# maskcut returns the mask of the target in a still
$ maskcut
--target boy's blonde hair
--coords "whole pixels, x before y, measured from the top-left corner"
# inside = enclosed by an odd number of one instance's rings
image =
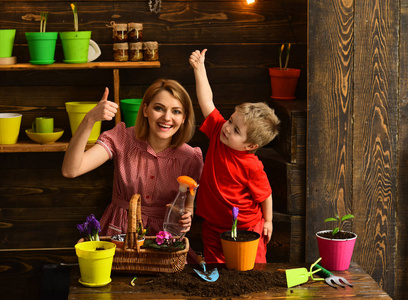
[[[250,103],[246,102],[236,106],[235,110],[243,115],[244,119],[244,123],[247,127],[247,138],[246,143],[254,144],[258,144],[258,149],[264,146],[274,139],[278,135],[279,131],[279,126],[280,121],[275,114],[274,110],[265,103],[260,102],[256,103]]]
[[[167,91],[181,103],[185,114],[185,120],[177,132],[173,135],[170,147],[179,147],[190,140],[194,134],[195,128],[195,117],[191,99],[188,93],[181,84],[174,80],[164,79],[158,79],[146,90],[140,107],[140,111],[137,116],[135,124],[135,135],[138,140],[147,140],[150,128],[148,120],[142,112],[144,105],[149,106],[151,102],[158,93],[162,91]]]

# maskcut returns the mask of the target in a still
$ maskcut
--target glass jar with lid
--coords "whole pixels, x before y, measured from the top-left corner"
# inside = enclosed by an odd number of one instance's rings
[[[113,52],[113,57],[114,61],[119,62],[129,61],[128,60],[128,43],[114,43],[113,46],[114,54]]]
[[[156,61],[159,59],[158,48],[158,42],[154,41],[151,41],[143,43],[144,56],[144,60],[147,61]]]
[[[128,34],[128,42],[131,43],[142,42],[143,40],[143,24],[141,23],[128,23],[128,28],[127,26]]]
[[[114,43],[126,43],[127,41],[128,24],[117,24],[113,22],[111,25],[112,25],[113,29],[113,39]]]
[[[138,42],[136,43],[129,43],[129,52],[128,50],[129,56],[129,61],[142,61],[144,57],[143,52],[143,44],[142,42]]]

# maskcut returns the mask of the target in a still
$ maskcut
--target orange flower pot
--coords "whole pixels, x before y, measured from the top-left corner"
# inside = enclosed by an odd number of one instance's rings
[[[242,271],[252,270],[254,266],[259,242],[260,236],[258,233],[250,231],[241,231],[237,230],[237,240],[231,239],[231,231],[228,231],[221,234],[221,241],[225,259],[227,269],[234,269]]]
[[[271,81],[271,86],[272,94],[271,98],[279,100],[292,100],[296,98],[295,94],[297,85],[298,79],[300,75],[300,69],[293,69],[289,68],[286,70],[282,70],[279,68],[269,68],[269,72]]]

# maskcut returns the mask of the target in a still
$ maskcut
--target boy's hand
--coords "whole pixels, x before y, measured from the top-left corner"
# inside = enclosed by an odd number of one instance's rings
[[[201,51],[201,54],[199,50],[194,51],[190,56],[189,61],[191,66],[195,69],[197,69],[199,66],[204,64],[205,58],[205,54],[207,51],[207,49],[205,49]]]
[[[267,236],[267,242],[268,244],[271,239],[272,234],[273,230],[273,225],[271,221],[269,222],[265,222],[263,228],[263,232],[264,236]]]

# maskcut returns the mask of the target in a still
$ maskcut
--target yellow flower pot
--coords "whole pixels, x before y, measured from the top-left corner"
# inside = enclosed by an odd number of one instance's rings
[[[78,281],[82,284],[89,287],[100,287],[109,284],[111,281],[110,274],[111,276],[112,265],[116,247],[114,243],[103,241],[90,241],[86,242],[78,243],[75,245],[76,253],[78,259],[81,277]]]
[[[16,144],[18,139],[22,117],[22,114],[14,113],[0,113],[0,144]]]
[[[228,231],[221,234],[221,242],[225,259],[227,269],[234,269],[242,271],[252,270],[254,266],[260,237],[258,233],[250,231],[243,231],[237,230],[237,240],[231,239],[231,231]]]
[[[68,113],[71,131],[73,136],[85,116],[90,110],[96,106],[98,102],[66,102],[65,105]],[[99,121],[94,124],[91,133],[88,139],[88,143],[95,143],[99,136],[101,131],[101,121]]]

